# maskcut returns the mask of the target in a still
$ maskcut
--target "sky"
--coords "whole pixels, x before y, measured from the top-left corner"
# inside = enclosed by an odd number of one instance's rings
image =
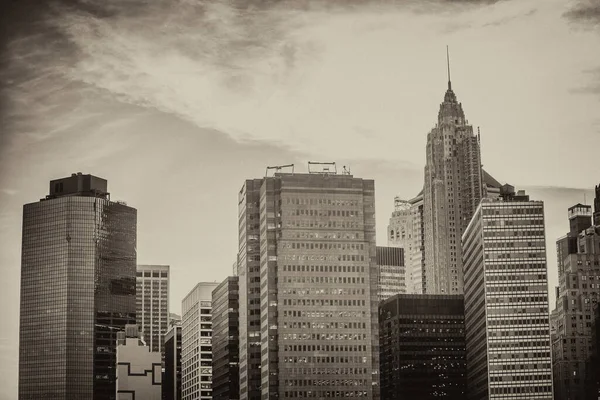
[[[333,161],[349,167],[354,176],[376,180],[377,244],[386,245],[386,227],[395,194],[407,199],[416,196],[423,184],[426,135],[435,124],[446,87],[446,44],[449,48],[453,88],[471,124],[480,128],[483,167],[499,181],[527,190],[533,199],[545,201],[550,295],[557,283],[555,240],[567,232],[566,208],[581,201],[591,203],[594,185],[600,184],[600,0],[525,0],[483,1],[437,0],[307,0],[285,1],[217,0],[70,0],[42,1],[8,1],[0,12],[0,267],[3,273],[0,290],[0,313],[0,399],[17,399],[21,217],[23,204],[34,202],[47,195],[49,181],[78,171],[107,178],[112,200],[123,200],[138,210],[138,263],[171,265],[171,311],[179,313],[181,299],[199,281],[221,281],[229,274],[237,253],[237,195],[244,179],[264,176],[266,166],[294,163],[296,172],[307,172],[307,161]]]

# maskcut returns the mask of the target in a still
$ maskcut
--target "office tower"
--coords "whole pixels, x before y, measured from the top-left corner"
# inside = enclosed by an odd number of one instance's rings
[[[161,353],[152,351],[140,337],[137,325],[126,325],[125,330],[117,333],[116,370],[116,400],[123,400],[139,399],[150,400],[161,400],[161,395],[162,374],[161,357]]]
[[[411,216],[410,220],[411,224],[411,238],[410,255],[405,253],[405,257],[407,282],[407,293],[420,294],[426,293],[425,258],[425,237],[423,211],[423,190],[414,198],[409,200]]]
[[[594,313],[591,330],[590,353],[586,362],[586,372],[585,379],[586,381],[585,400],[597,400],[600,396],[600,307],[596,304],[594,308]]]
[[[379,308],[381,391],[381,398],[388,400],[399,399],[408,399],[431,400],[435,399],[464,400],[466,390],[466,359],[464,321],[464,301],[462,295],[420,295],[410,294],[394,296],[380,303]]]
[[[182,340],[181,319],[172,318],[164,340],[164,370],[162,390],[162,400],[182,400],[181,375],[181,358]]]
[[[438,113],[438,122],[427,136],[425,178],[423,195],[425,235],[425,292],[429,294],[458,294],[463,292],[463,276],[460,240],[462,234],[481,199],[486,195],[482,177],[479,134],[474,134],[472,125],[468,124],[462,107],[452,89],[450,78],[450,69],[448,64],[448,87]]]
[[[406,293],[405,271],[404,260],[404,248],[376,246],[376,260],[378,268],[378,285],[377,290],[379,302],[397,294],[402,294]]]
[[[164,336],[168,329],[169,317],[169,265],[137,265],[136,290],[136,319],[143,339],[153,352],[163,352],[164,340]]]
[[[260,272],[260,187],[262,183],[262,178],[252,180],[246,180],[238,196],[239,240],[238,266],[239,286],[239,372],[240,400],[259,400],[261,396],[261,353],[260,298],[261,277]]]
[[[239,294],[238,277],[227,277],[212,293],[212,315],[213,333],[212,340],[213,362],[213,383],[212,390],[213,400],[239,400]]]
[[[326,170],[312,171],[309,163],[309,174],[277,173],[260,181],[246,181],[239,197],[249,205],[248,198],[259,199],[259,213],[254,215],[262,233],[251,244],[265,251],[257,254],[260,261],[261,387],[262,399],[310,397],[363,397],[379,400],[377,301],[377,270],[375,248],[374,181],[355,178],[348,174],[337,175]],[[243,297],[243,262],[240,266],[240,309],[244,304]],[[242,352],[245,340],[242,334],[240,346]],[[249,223],[242,215],[240,224]],[[249,195],[250,182],[255,195]],[[241,238],[246,230],[241,226]],[[240,371],[240,386],[244,376]],[[241,328],[243,315],[243,310],[240,316]]]
[[[570,232],[557,240],[557,257],[559,285],[557,292],[556,306],[552,316],[555,329],[552,340],[553,344],[554,379],[556,396],[566,400],[585,399],[586,361],[590,354],[594,313],[594,306],[597,302],[600,289],[600,226],[592,224],[592,208],[587,205],[578,204],[568,209]]]
[[[411,218],[412,216],[409,202],[401,199],[398,195],[394,199],[394,210],[388,224],[388,247],[399,247],[404,249],[405,253],[409,253],[411,245],[412,230],[411,227],[412,223]]]
[[[595,226],[600,226],[600,185],[597,185],[595,188],[594,211],[593,220]]]
[[[197,400],[212,399],[212,311],[211,302],[213,289],[217,287],[218,283],[198,283],[184,298],[182,302],[182,384],[182,400]]]
[[[515,194],[512,186],[504,185],[500,199],[483,199],[462,237],[465,287],[465,326],[466,327],[468,400],[493,399],[553,399],[551,354],[548,303],[548,296],[543,201],[532,201],[521,191]]]
[[[137,211],[121,202],[110,201],[106,180],[90,175],[78,173],[66,178],[51,181],[49,195],[38,202],[24,205],[23,215],[19,361],[19,400],[50,398],[71,399],[115,399],[116,332],[123,329],[126,324],[135,324],[136,219]]]

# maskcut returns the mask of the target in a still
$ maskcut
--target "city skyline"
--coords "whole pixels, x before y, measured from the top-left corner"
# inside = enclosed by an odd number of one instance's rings
[[[453,88],[468,112],[470,123],[481,127],[483,168],[503,183],[509,182],[545,202],[550,295],[553,302],[557,271],[554,242],[566,231],[566,208],[593,198],[593,187],[599,182],[598,169],[581,170],[566,154],[575,145],[578,161],[592,160],[600,142],[598,131],[598,56],[587,50],[599,45],[598,20],[554,0],[541,3],[529,1],[508,1],[478,6],[430,1],[416,11],[414,2],[376,7],[369,1],[352,9],[334,6],[324,9],[317,0],[304,10],[275,8],[236,25],[240,16],[218,1],[203,18],[226,22],[211,38],[224,45],[225,54],[216,54],[208,42],[200,41],[198,54],[188,48],[203,32],[198,32],[199,8],[181,0],[172,11],[160,0],[143,11],[107,1],[106,8],[67,11],[59,4],[51,20],[45,5],[29,15],[51,24],[10,26],[3,36],[2,61],[9,61],[0,72],[3,102],[0,141],[0,263],[7,276],[0,286],[2,304],[19,304],[21,207],[42,197],[48,181],[80,170],[109,180],[109,191],[138,209],[138,263],[172,265],[171,311],[180,313],[181,299],[196,282],[223,281],[237,253],[237,190],[246,176],[260,176],[267,165],[294,163],[302,173],[307,160],[336,161],[338,166],[349,165],[353,174],[376,181],[377,245],[386,245],[386,228],[396,193],[409,200],[422,188],[426,138],[446,84],[445,45],[450,44]],[[10,399],[15,398],[17,377],[12,367],[18,362],[18,307],[2,309],[0,335],[0,381]],[[284,30],[279,38],[263,37],[258,30],[261,23]],[[259,62],[260,48],[267,50],[271,64]],[[240,37],[258,38],[255,45],[239,43]],[[160,31],[173,41],[157,40],[152,31]],[[49,44],[42,40],[46,32],[57,40]],[[211,235],[203,235],[202,226],[212,226]],[[27,0],[15,7],[16,13],[28,5]],[[216,100],[211,107],[206,92]],[[217,61],[235,61],[225,67]],[[270,125],[267,115],[277,116]],[[294,132],[289,128],[302,120]]]

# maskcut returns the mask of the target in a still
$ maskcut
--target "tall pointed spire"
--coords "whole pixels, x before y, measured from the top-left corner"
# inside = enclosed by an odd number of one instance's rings
[[[450,71],[449,53],[449,49],[447,44],[447,62],[448,80],[448,90],[452,90],[451,84]]]

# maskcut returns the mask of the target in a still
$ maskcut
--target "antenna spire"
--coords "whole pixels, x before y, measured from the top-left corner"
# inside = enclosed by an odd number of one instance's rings
[[[448,81],[448,90],[452,90],[451,85],[450,69],[449,52],[449,48],[447,44],[447,63]]]

